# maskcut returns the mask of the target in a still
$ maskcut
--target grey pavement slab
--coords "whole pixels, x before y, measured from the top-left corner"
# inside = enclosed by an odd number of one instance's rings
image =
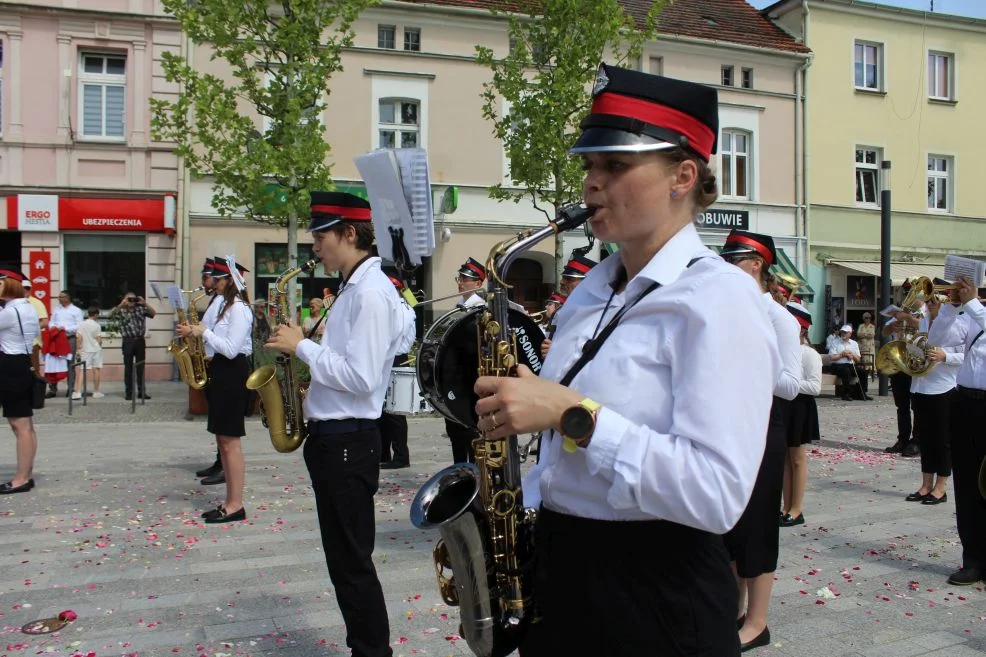
[[[245,441],[248,521],[230,526],[203,525],[198,514],[221,501],[222,487],[202,487],[192,473],[211,462],[215,446],[202,418],[185,419],[187,388],[174,382],[148,385],[152,399],[132,410],[112,384],[104,386],[107,397],[74,406],[70,417],[65,398],[50,400],[38,417],[39,451],[34,492],[0,498],[0,655],[242,655],[291,657],[348,655],[344,629],[324,563],[312,496],[301,454],[275,454],[260,423],[251,419]],[[782,529],[781,556],[770,613],[772,644],[756,653],[776,657],[861,657],[925,655],[961,657],[986,654],[986,594],[981,586],[956,589],[944,581],[960,560],[952,500],[936,508],[906,503],[902,498],[919,485],[919,461],[884,454],[896,431],[893,404],[888,398],[850,403],[821,398],[822,442],[812,447],[805,526]],[[443,604],[435,587],[431,553],[436,536],[411,527],[407,510],[417,488],[451,458],[440,418],[410,419],[411,469],[383,472],[377,502],[377,564],[390,615],[395,655],[471,655],[458,633],[457,611]],[[80,618],[57,634],[31,637],[18,632],[22,624],[72,608]],[[13,473],[13,436],[0,442],[0,481]]]

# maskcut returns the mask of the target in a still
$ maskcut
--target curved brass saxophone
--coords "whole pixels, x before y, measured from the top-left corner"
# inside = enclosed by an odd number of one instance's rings
[[[441,594],[447,604],[460,606],[461,632],[473,652],[480,657],[504,657],[517,649],[534,617],[533,573],[529,565],[534,552],[533,533],[536,512],[523,505],[520,470],[521,457],[517,435],[494,439],[484,435],[473,442],[476,464],[455,464],[436,473],[419,490],[411,506],[411,522],[420,529],[439,528],[441,537],[432,553]],[[517,337],[508,325],[508,285],[503,281],[514,258],[549,236],[582,225],[593,211],[573,204],[562,209],[557,218],[546,227],[499,243],[491,250],[486,265],[488,273],[488,307],[477,320],[478,376],[515,376],[518,359]]]
[[[277,355],[275,364],[262,366],[251,373],[246,382],[247,389],[257,391],[262,403],[262,422],[268,429],[271,441],[275,450],[282,453],[291,452],[300,447],[307,435],[307,429],[304,421],[303,406],[307,388],[300,385],[296,374],[292,356],[284,353]],[[287,289],[288,282],[302,273],[311,273],[319,263],[319,259],[312,259],[298,267],[292,268],[279,275],[275,282],[276,292],[275,301],[271,304],[276,310],[276,326],[290,323]]]
[[[174,338],[167,348],[168,352],[175,358],[178,367],[181,380],[192,389],[199,390],[206,386],[208,379],[204,342],[202,338],[190,335],[186,338]],[[195,303],[208,294],[202,286],[189,292],[189,299],[187,312],[177,308],[176,315],[179,324],[187,323],[194,326],[200,322],[195,307]],[[191,296],[197,291],[203,291],[197,296]]]

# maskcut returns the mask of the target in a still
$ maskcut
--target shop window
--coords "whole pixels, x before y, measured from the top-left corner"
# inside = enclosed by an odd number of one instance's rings
[[[118,141],[123,141],[125,137],[126,58],[120,55],[81,53],[79,80],[79,109],[82,138]]]
[[[84,309],[93,306],[108,311],[117,305],[125,293],[132,292],[147,299],[145,253],[145,237],[141,235],[65,234],[64,239],[65,265],[65,288],[69,290],[74,303]]]
[[[278,276],[289,268],[287,244],[267,243],[255,244],[255,255],[253,299],[269,301],[273,301],[276,293],[275,283]],[[296,284],[296,295],[295,304],[297,308],[303,309],[302,320],[306,318],[309,301],[312,297],[324,297],[326,288],[334,294],[338,291],[341,279],[338,272],[325,272],[323,266],[319,265],[312,274],[303,274],[294,279]],[[298,244],[297,261],[299,265],[312,258],[311,244]]]

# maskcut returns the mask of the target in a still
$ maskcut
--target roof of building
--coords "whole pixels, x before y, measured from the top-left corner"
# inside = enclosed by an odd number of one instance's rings
[[[797,53],[809,53],[809,49],[775,24],[745,0],[678,0],[669,2],[662,11],[659,18],[659,33]],[[523,0],[398,0],[412,4],[424,4],[482,10],[498,9],[502,11],[526,12],[529,4]],[[641,23],[653,4],[652,0],[620,0],[630,15]]]

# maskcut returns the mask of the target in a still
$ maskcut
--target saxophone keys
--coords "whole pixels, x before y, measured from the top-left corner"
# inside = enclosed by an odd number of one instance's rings
[[[510,370],[515,367],[516,363],[516,358],[512,353],[508,353],[503,355],[501,360],[502,364],[505,369]]]
[[[492,338],[498,336],[501,330],[501,327],[498,321],[490,320],[485,323],[485,331],[488,337]]]

